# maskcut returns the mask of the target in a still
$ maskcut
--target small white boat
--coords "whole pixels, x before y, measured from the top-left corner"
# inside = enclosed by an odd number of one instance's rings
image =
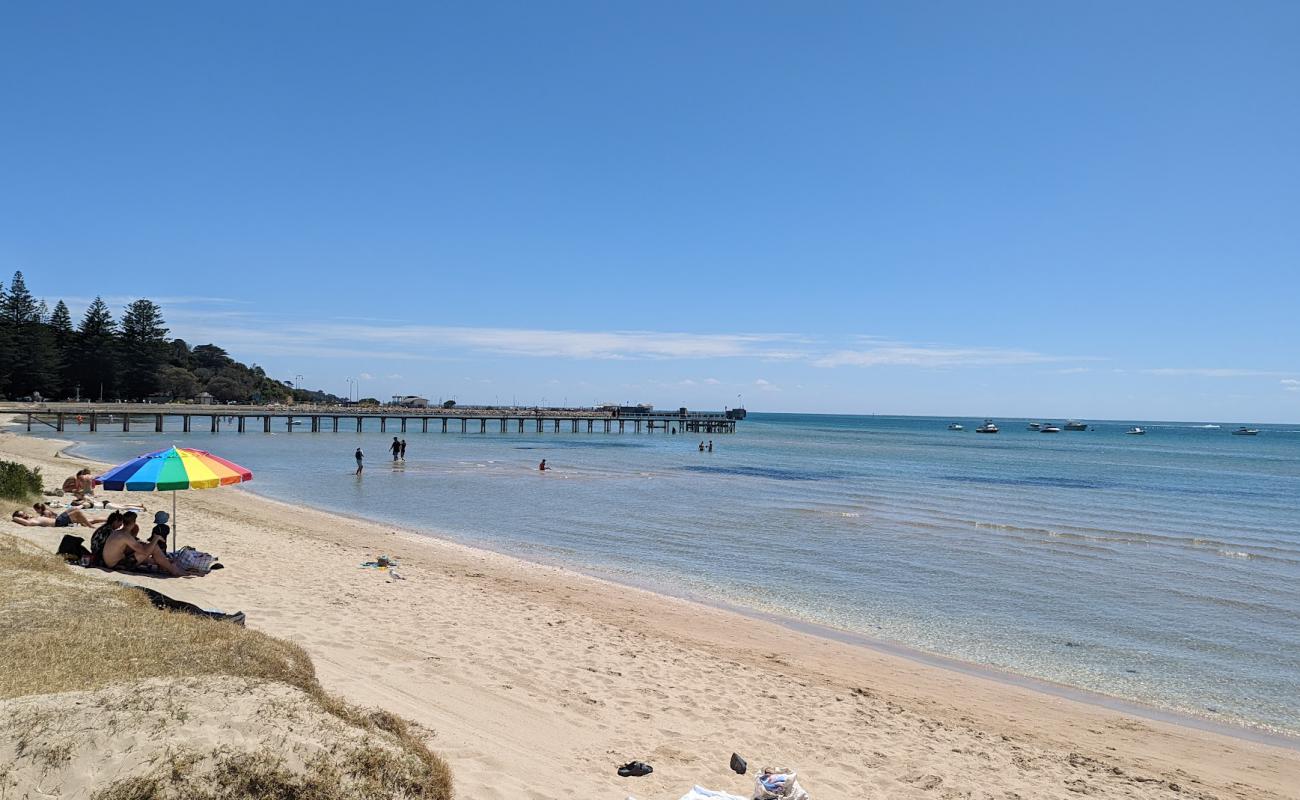
[[[1243,426],[1236,430],[1232,431],[1232,435],[1246,435],[1253,436],[1259,434],[1259,429],[1256,429]]]
[[[1042,423],[1036,422],[1030,422],[1027,427],[1028,431],[1029,430],[1037,431],[1042,429]]]
[[[1051,423],[1044,423],[1039,430],[1040,433],[1057,433],[1061,432],[1061,428]]]
[[[1086,431],[1088,428],[1087,424],[1072,420],[1068,420],[1064,426],[1065,431]]]
[[[975,429],[977,433],[994,434],[998,433],[999,430],[992,420],[986,419],[983,425],[980,426]]]
[[[956,423],[948,424],[948,430],[953,431],[960,431],[964,430],[964,426],[960,424]]]
[[[1125,434],[1132,435],[1145,435],[1146,431],[1142,428],[1137,426],[1133,426]]]

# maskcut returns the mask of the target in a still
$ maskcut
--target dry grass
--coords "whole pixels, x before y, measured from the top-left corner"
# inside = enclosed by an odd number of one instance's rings
[[[384,711],[360,709],[326,693],[317,682],[309,656],[297,645],[233,625],[153,608],[141,593],[74,573],[56,557],[36,552],[26,541],[0,533],[0,700],[136,684],[152,679],[176,682],[203,676],[227,676],[291,686],[302,691],[286,705],[310,704],[312,714],[327,713],[348,735],[318,743],[326,749],[303,763],[289,764],[273,746],[250,751],[221,748],[174,752],[147,770],[98,789],[94,796],[103,800],[190,798],[209,800],[242,797],[297,798],[316,800],[407,798],[450,799],[451,775],[446,763],[427,749],[423,737],[401,718]],[[7,727],[16,760],[0,764],[0,796],[5,795],[5,777],[22,758],[46,771],[61,769],[74,756],[65,743],[68,726],[77,726],[77,712],[55,702],[40,712],[11,718]],[[118,716],[108,726],[129,725],[157,710],[157,691],[127,693]],[[187,710],[169,707],[164,718],[183,725]],[[258,712],[292,717],[295,709],[271,707]]]

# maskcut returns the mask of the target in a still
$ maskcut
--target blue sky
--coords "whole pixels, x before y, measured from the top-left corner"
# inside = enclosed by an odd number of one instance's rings
[[[45,3],[5,4],[0,20],[0,277],[22,268],[36,293],[80,308],[89,296],[161,298],[173,332],[195,343],[212,340],[276,375],[344,393],[347,377],[366,375],[365,394],[416,393],[484,402],[638,401],[717,408],[737,401],[757,410],[1300,421],[1300,3],[380,3]]]

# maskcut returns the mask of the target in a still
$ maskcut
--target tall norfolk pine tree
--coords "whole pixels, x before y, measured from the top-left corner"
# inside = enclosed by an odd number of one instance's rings
[[[8,292],[0,306],[0,322],[8,331],[7,353],[5,359],[8,375],[7,393],[16,397],[26,396],[38,391],[47,396],[58,392],[55,358],[52,341],[44,319],[45,309],[43,303],[38,302],[27,289],[23,273],[19,271],[14,274]]]
[[[160,307],[148,299],[139,299],[128,305],[122,320],[120,341],[121,345],[120,354],[123,367],[122,376],[123,380],[122,393],[129,399],[141,400],[157,393],[160,388],[160,371],[167,364],[170,352]]]
[[[55,397],[60,399],[75,396],[77,388],[74,373],[76,350],[76,334],[72,324],[70,312],[66,304],[59,300],[50,316],[48,325],[55,352],[58,381],[58,391]]]
[[[110,399],[118,397],[116,377],[117,373],[117,352],[116,325],[107,306],[98,295],[85,312],[77,333],[77,346],[79,354],[74,371],[75,379],[81,384],[83,396],[97,399],[102,397]]]

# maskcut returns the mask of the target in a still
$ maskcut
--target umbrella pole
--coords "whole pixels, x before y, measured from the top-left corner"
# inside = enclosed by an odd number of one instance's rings
[[[176,505],[176,490],[172,490],[173,502],[172,520],[173,542],[173,552],[175,552],[177,548],[177,528]]]

